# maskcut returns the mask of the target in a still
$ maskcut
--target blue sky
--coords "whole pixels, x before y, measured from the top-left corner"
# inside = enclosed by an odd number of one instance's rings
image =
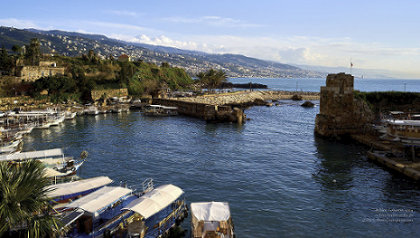
[[[356,68],[394,70],[403,76],[420,78],[420,13],[420,1],[409,0],[399,1],[375,1],[342,0],[305,1],[301,0],[289,1],[273,0],[213,1],[142,1],[112,1],[74,0],[72,1],[2,1],[3,10],[0,19],[0,25],[11,26],[19,28],[58,29],[62,30],[104,34],[111,37],[129,41],[170,46],[184,49],[197,50],[213,53],[238,53],[253,57],[287,63],[329,66],[348,66],[351,60]]]

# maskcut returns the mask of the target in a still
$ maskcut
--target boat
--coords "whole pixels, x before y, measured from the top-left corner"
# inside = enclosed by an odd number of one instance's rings
[[[71,120],[75,118],[77,114],[77,112],[66,111],[65,114],[65,120]]]
[[[60,219],[64,225],[62,230],[67,230],[67,237],[102,237],[108,234],[103,233],[110,233],[119,229],[121,223],[130,216],[133,214],[129,211],[122,212],[121,209],[137,198],[131,189],[117,186],[105,186],[93,192],[66,205],[67,210]]]
[[[50,126],[57,126],[61,123],[64,122],[65,118],[65,117],[64,113],[59,113],[61,114],[57,114],[55,117],[51,118],[51,121]]]
[[[21,163],[26,161],[35,159],[43,163],[46,169],[45,177],[52,178],[55,180],[61,177],[65,177],[67,176],[74,175],[77,171],[83,164],[85,160],[75,160],[71,157],[65,157],[63,151],[58,148],[57,149],[53,149],[37,151],[24,152],[4,155],[0,155],[0,162],[6,161],[13,163]]]
[[[387,135],[394,139],[396,141],[400,141],[404,143],[416,144],[420,145],[420,120],[399,120],[391,119],[386,121]]]
[[[166,184],[150,190],[140,197],[134,200],[122,209],[124,211],[129,211],[133,213],[126,221],[128,225],[124,227],[127,231],[129,237],[150,238],[161,237],[167,234],[171,228],[179,225],[187,214],[187,210],[185,202],[184,193],[182,189],[172,184]]]
[[[173,107],[158,105],[147,105],[144,109],[143,114],[147,116],[173,116],[178,115],[178,109],[177,107]]]
[[[13,139],[13,140],[0,143],[0,156],[3,154],[7,155],[8,154],[12,154],[21,151],[22,147],[23,144],[22,139]]]
[[[54,210],[57,212],[62,212],[62,209],[69,203],[75,200],[93,192],[113,182],[109,177],[105,176],[93,177],[95,178],[84,179],[62,183],[55,184],[51,185],[46,188],[47,192],[47,196],[53,200],[54,206]]]
[[[98,115],[100,112],[96,106],[91,106],[87,107],[84,111],[85,114],[90,115]]]
[[[231,217],[229,205],[227,202],[200,202],[196,203],[191,203],[191,238],[231,238],[235,237],[233,222]]]

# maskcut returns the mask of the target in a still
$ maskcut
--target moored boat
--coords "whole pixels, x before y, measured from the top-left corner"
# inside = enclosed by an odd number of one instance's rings
[[[143,114],[147,116],[173,116],[178,115],[178,109],[177,107],[173,107],[158,105],[149,105],[144,108]]]
[[[183,195],[184,193],[182,189],[172,184],[166,184],[153,189],[142,196],[134,200],[122,209],[124,211],[130,211],[134,213],[127,221],[128,225],[126,227],[129,237],[150,238],[161,237],[167,234],[171,228],[177,226],[183,220],[186,215],[186,208],[185,199]]]
[[[231,217],[229,205],[227,202],[201,202],[197,203],[191,203],[191,238],[230,238],[235,237],[233,222]]]
[[[119,225],[133,213],[127,211],[121,213],[121,209],[129,203],[137,198],[137,197],[132,194],[132,190],[127,188],[115,186],[105,186],[97,190],[66,205],[66,208],[71,210],[66,212],[62,219],[62,221],[69,237],[103,237],[105,233],[109,233],[119,229]]]

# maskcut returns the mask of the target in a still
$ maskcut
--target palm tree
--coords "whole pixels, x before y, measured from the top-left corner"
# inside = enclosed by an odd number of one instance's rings
[[[47,196],[48,189],[45,188],[49,184],[49,180],[44,175],[44,167],[39,161],[33,160],[18,165],[5,162],[0,162],[0,237],[5,236],[15,235],[31,237],[44,237],[51,234],[58,229],[58,222],[55,217],[49,214],[51,206],[50,200]]]
[[[202,84],[203,83],[205,87],[212,89],[217,88],[221,83],[226,81],[227,77],[226,73],[224,71],[220,70],[217,71],[213,69],[211,69],[203,73],[204,72],[197,74],[197,76]]]

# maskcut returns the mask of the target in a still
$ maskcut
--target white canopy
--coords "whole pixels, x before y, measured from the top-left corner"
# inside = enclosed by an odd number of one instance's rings
[[[101,209],[105,208],[121,199],[132,192],[132,190],[127,188],[116,186],[118,187],[106,186],[86,196],[76,200],[67,205],[67,207],[72,208],[79,208],[96,216]]]
[[[230,210],[229,206],[227,202],[202,202],[200,203],[191,203],[191,214],[197,218],[197,220],[202,221],[227,221],[230,217]]]
[[[100,176],[98,177],[97,177],[86,179],[70,182],[57,184],[48,186],[49,189],[53,190],[48,193],[48,197],[54,198],[55,197],[59,197],[68,195],[75,194],[92,189],[98,188],[109,184],[113,182],[109,177],[104,176]]]
[[[57,149],[53,149],[38,151],[24,152],[6,155],[0,155],[0,161],[7,161],[20,160],[24,160],[42,158],[52,157],[59,156],[63,156],[63,150],[59,148],[55,148]]]
[[[150,217],[163,209],[169,205],[177,199],[184,193],[182,189],[178,187],[170,184],[160,186],[145,194],[139,198],[133,201],[124,208],[122,209],[134,211],[142,216],[146,219]]]

